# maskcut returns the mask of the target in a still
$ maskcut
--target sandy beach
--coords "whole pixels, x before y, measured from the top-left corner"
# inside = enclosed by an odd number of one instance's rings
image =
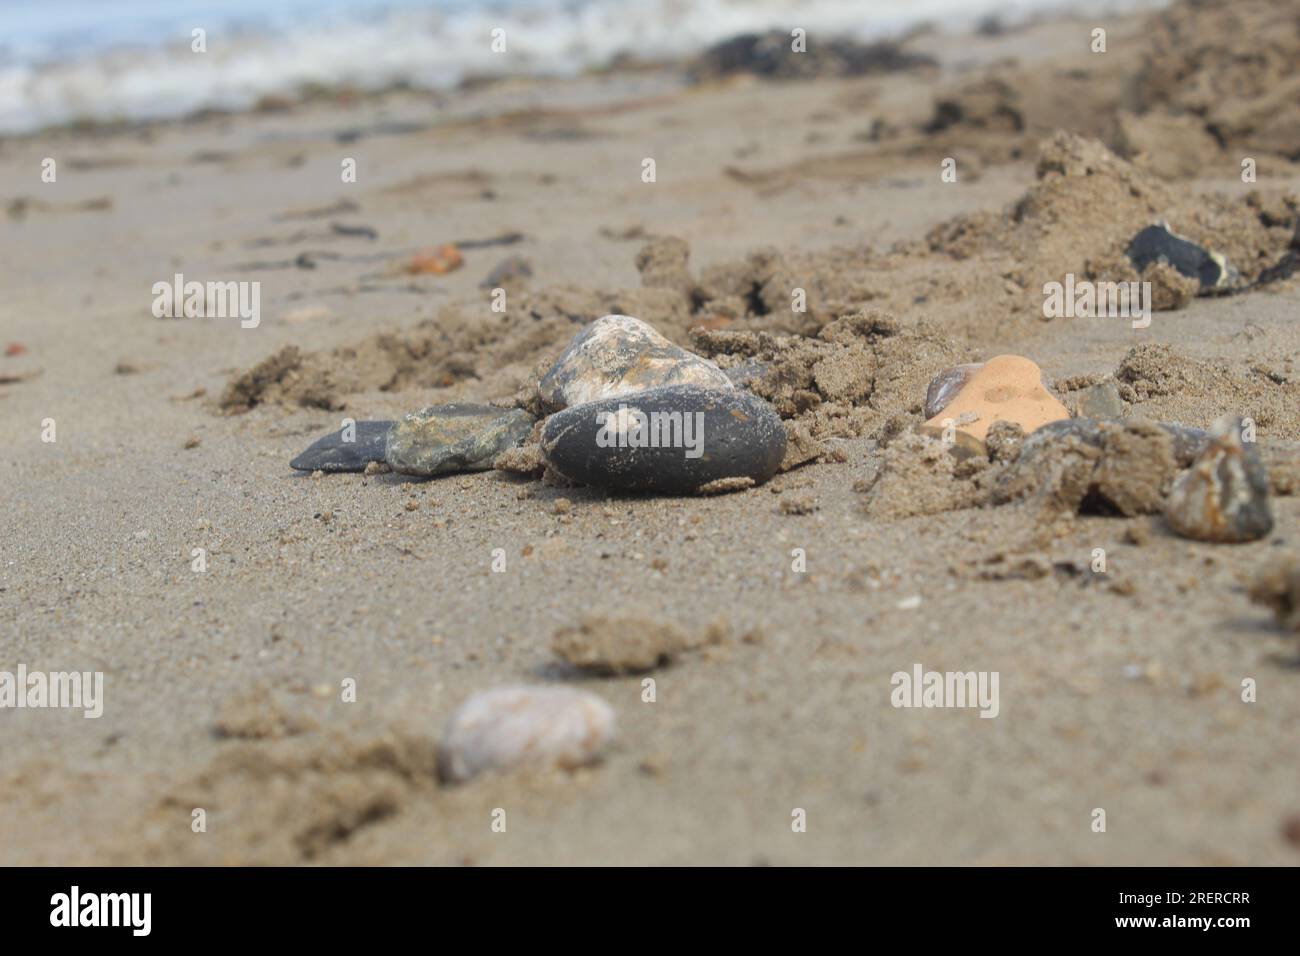
[[[515,77],[441,93],[336,91],[174,121],[64,126],[0,139],[0,443],[0,670],[103,672],[103,716],[52,708],[0,709],[0,864],[743,865],[1292,865],[1300,861],[1298,640],[1248,593],[1259,572],[1300,551],[1300,484],[1274,472],[1271,533],[1238,545],[1175,535],[1160,514],[1074,514],[1046,523],[1030,503],[985,501],[974,483],[908,451],[932,377],[952,365],[1023,354],[1071,411],[1087,386],[1117,382],[1125,418],[1208,428],[1224,414],[1251,418],[1262,450],[1300,448],[1300,279],[1254,282],[1300,245],[1299,7],[1253,1],[1120,17],[1047,20],[965,36],[920,29],[860,76],[819,68],[800,78],[707,74],[698,61],[627,63],[569,78]],[[437,477],[296,472],[288,461],[345,420],[393,419],[436,402],[515,402],[584,325],[608,313],[633,315],[726,368],[755,355],[794,376],[760,394],[816,447],[804,462],[757,486],[715,496],[630,494],[494,470]],[[599,761],[577,769],[487,774],[450,786],[435,774],[443,725],[474,692],[513,683],[578,686],[610,704],[618,729]],[[1243,276],[1236,295],[1178,295],[1142,329],[1121,318],[1044,318],[1043,285],[1067,274],[1110,276],[1130,236],[1156,218],[1224,256]],[[590,675],[563,663],[551,639],[591,614],[672,623],[692,646],[648,673]],[[914,667],[999,674],[999,712],[893,707],[890,676]],[[260,282],[260,319],[154,316],[154,285],[185,279]],[[810,375],[842,334],[847,383]],[[441,275],[417,264],[448,243],[464,261]],[[1233,57],[1252,42],[1264,50],[1254,74]],[[511,256],[530,272],[483,284]],[[1096,26],[1106,28],[1106,53],[1089,49]]]

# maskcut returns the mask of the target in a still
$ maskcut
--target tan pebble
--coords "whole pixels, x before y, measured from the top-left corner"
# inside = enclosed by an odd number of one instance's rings
[[[1225,685],[1221,675],[1214,673],[1202,673],[1194,676],[1188,683],[1186,688],[1189,695],[1193,697],[1205,696],[1218,690]]]
[[[808,515],[819,509],[815,499],[808,495],[791,497],[782,499],[780,503],[780,510],[783,515]]]
[[[1124,536],[1124,542],[1137,546],[1142,546],[1148,544],[1151,539],[1151,529],[1149,523],[1144,521],[1132,523],[1125,531]]]
[[[985,440],[990,426],[996,421],[1008,421],[1019,425],[1027,434],[1048,423],[1070,417],[1068,409],[1043,386],[1041,369],[1033,362],[1021,356],[1001,355],[992,359],[973,372],[943,409],[918,429],[924,434],[941,437],[949,425],[955,426],[955,437],[958,445],[981,454],[985,452]]]
[[[649,776],[658,777],[664,773],[668,764],[668,760],[666,756],[662,754],[654,754],[641,761],[638,765],[640,772]]]
[[[522,769],[576,768],[596,760],[614,736],[615,716],[610,704],[592,693],[567,687],[509,686],[478,692],[461,705],[449,720],[439,748],[438,767],[443,781],[462,782],[486,771],[510,771]]]
[[[1281,828],[1282,835],[1285,840],[1293,846],[1300,848],[1300,814],[1292,814],[1283,820]]]
[[[319,305],[315,306],[305,306],[287,312],[284,316],[284,321],[293,324],[298,324],[326,317],[330,314],[327,308]]]
[[[608,617],[601,615],[588,615],[577,624],[557,630],[552,642],[552,650],[570,666],[596,673],[610,675],[646,672],[669,662],[691,645],[681,631],[670,622],[647,616]]]

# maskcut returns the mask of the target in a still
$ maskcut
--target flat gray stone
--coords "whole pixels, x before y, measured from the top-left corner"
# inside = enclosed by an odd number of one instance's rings
[[[1107,381],[1090,386],[1080,391],[1076,399],[1078,414],[1081,418],[1118,420],[1125,416],[1125,406],[1116,383]]]
[[[346,472],[363,472],[369,463],[384,460],[387,437],[394,423],[390,421],[357,421],[352,441],[344,441],[344,428],[317,440],[290,462],[290,467],[301,471]]]
[[[406,415],[394,425],[388,435],[384,458],[392,470],[404,474],[428,477],[441,474],[490,469],[497,455],[522,443],[531,431],[534,419],[521,409],[478,404],[462,403],[431,406]]]
[[[1102,447],[1103,426],[1110,423],[1100,420],[1082,417],[1061,420],[1045,424],[1028,435],[1024,441],[1021,455],[1032,454],[1055,441],[1071,435],[1095,447]],[[1204,430],[1171,423],[1159,422],[1154,424],[1169,434],[1173,440],[1173,450],[1174,460],[1178,467],[1187,467],[1205,447],[1208,441],[1208,433]]]
[[[591,323],[576,336],[563,354],[540,381],[538,392],[543,406],[552,412],[572,406],[671,385],[687,384],[718,389],[733,389],[732,382],[724,372],[711,362],[672,343],[647,323],[627,315],[607,315]]]
[[[679,494],[692,492],[715,482],[738,478],[761,484],[775,474],[783,459],[788,436],[780,418],[767,402],[742,389],[719,390],[690,385],[674,385],[575,406],[547,418],[540,445],[549,467],[567,479],[584,485]]]

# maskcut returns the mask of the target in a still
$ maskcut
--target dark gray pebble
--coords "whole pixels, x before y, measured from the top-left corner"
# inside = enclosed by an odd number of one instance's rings
[[[357,421],[352,441],[343,441],[345,428],[317,440],[290,462],[292,468],[305,471],[344,472],[363,472],[370,462],[383,461],[385,456],[385,445],[388,434],[394,423],[390,421]]]

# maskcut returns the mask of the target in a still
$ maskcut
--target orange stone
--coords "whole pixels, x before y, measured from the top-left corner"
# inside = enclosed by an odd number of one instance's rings
[[[1029,359],[1013,355],[1002,355],[991,359],[975,372],[946,406],[919,428],[921,433],[941,438],[948,427],[959,447],[978,453],[986,452],[985,438],[991,425],[999,420],[1019,424],[1027,434],[1048,423],[1070,417],[1069,410],[1043,386],[1039,367]]]
[[[458,248],[453,244],[448,243],[440,246],[432,252],[424,251],[418,253],[405,264],[404,271],[413,274],[445,274],[459,268],[463,263],[463,257]]]

